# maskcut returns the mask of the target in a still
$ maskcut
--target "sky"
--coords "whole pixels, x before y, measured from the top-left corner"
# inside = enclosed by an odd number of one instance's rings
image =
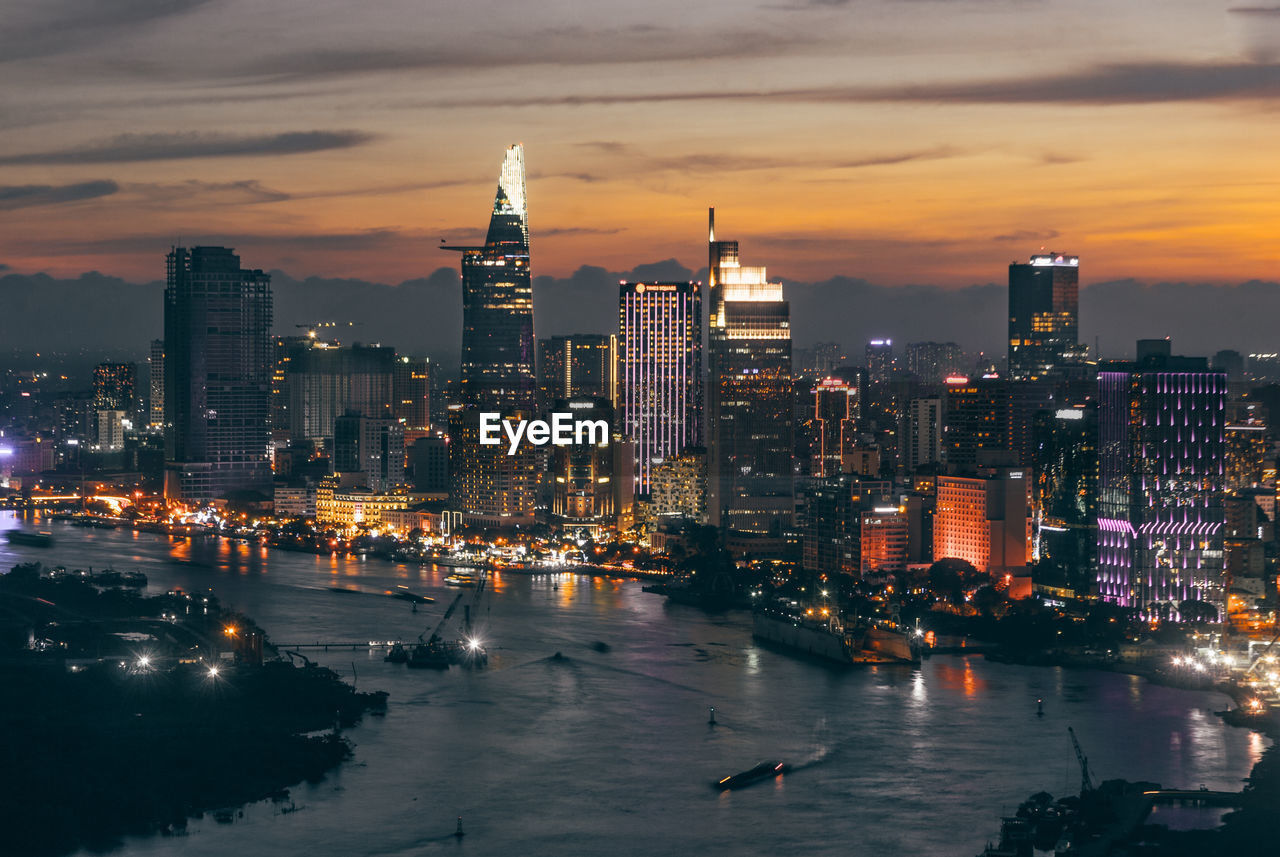
[[[744,263],[766,265],[775,276],[811,282],[844,276],[888,287],[916,284],[948,289],[1003,281],[1007,263],[1043,249],[1080,254],[1082,282],[1232,283],[1275,278],[1275,237],[1280,231],[1275,142],[1280,126],[1280,6],[1219,0],[668,0],[378,0],[6,0],[0,48],[0,272],[72,277],[91,270],[137,283],[159,279],[171,243],[236,246],[247,267],[394,284],[458,264],[437,245],[481,237],[506,144],[525,143],[534,272],[567,278],[584,265],[617,272],[672,258],[695,272],[705,264],[706,207],[716,205],[718,236],[741,240]]]

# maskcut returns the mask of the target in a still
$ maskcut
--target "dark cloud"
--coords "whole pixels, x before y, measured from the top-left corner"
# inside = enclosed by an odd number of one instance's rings
[[[208,4],[211,0],[48,0],[7,0],[4,13],[5,25],[0,31],[0,63],[64,53],[89,45],[97,44],[166,19],[186,14]]]
[[[196,180],[189,180],[181,182],[167,184],[153,183],[128,184],[124,190],[140,197],[147,202],[167,204],[172,202],[229,205],[243,205],[276,202],[292,199],[292,194],[264,186],[257,180],[243,180],[231,182],[207,182]]]
[[[120,187],[115,182],[108,180],[98,180],[60,186],[42,185],[0,186],[0,210],[10,210],[28,207],[60,204],[102,197],[117,193]]]
[[[1059,231],[1050,229],[1042,231],[1030,230],[1016,230],[1010,233],[993,236],[991,240],[1003,242],[1030,243],[1051,240],[1060,236]]]
[[[1050,103],[1100,106],[1206,100],[1272,99],[1280,96],[1280,62],[1201,63],[1151,62],[1104,65],[1081,71],[1046,76],[959,83],[933,83],[887,87],[828,86],[784,89],[735,90],[727,89],[675,92],[597,93],[462,100],[442,99],[429,103],[436,108],[587,106],[608,106],[663,102],[716,101],[761,101],[835,103],[899,102],[903,103],[1012,104]],[[1046,163],[1061,162],[1047,158]]]
[[[129,134],[70,148],[0,156],[0,165],[51,165],[138,162],[161,160],[302,154],[327,150],[348,148],[364,144],[374,139],[373,135],[357,131],[308,131],[263,135],[243,135],[192,133]]]

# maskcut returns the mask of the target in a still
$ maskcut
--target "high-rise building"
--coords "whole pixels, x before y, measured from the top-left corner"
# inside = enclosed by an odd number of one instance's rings
[[[148,424],[153,429],[163,428],[164,422],[164,340],[158,339],[152,341],[150,345],[149,364],[149,401]]]
[[[707,451],[700,447],[687,447],[677,456],[654,462],[651,474],[650,489],[650,512],[654,518],[673,517],[689,518],[704,524],[707,519]]]
[[[462,251],[463,321],[460,380],[456,404],[449,407],[451,502],[466,523],[503,527],[533,524],[540,477],[546,469],[546,457],[540,448],[524,443],[512,456],[500,445],[480,445],[480,414],[497,413],[506,419],[533,418],[537,405],[533,309],[523,147],[519,144],[508,147],[501,170],[484,246],[444,248]]]
[[[95,410],[117,410],[130,413],[133,408],[136,391],[136,365],[132,363],[116,363],[104,362],[97,365],[94,371],[93,386],[94,397],[93,404]]]
[[[906,347],[906,370],[924,384],[942,384],[948,376],[962,374],[964,365],[964,353],[960,346],[953,342],[940,343],[931,341],[910,343]]]
[[[861,519],[860,550],[860,573],[863,578],[890,575],[899,575],[905,572],[908,559],[909,522],[906,508],[887,503],[876,503],[863,511]]]
[[[781,283],[769,283],[765,268],[741,266],[737,241],[716,241],[712,208],[709,233],[710,355],[711,392],[708,398],[709,476],[709,509],[712,523],[738,535],[737,544],[752,539],[763,552],[782,550],[784,532],[794,518],[792,394],[790,312]]]
[[[1025,471],[1020,469],[986,469],[976,476],[940,476],[937,480],[937,500],[933,523],[933,555],[935,560],[952,558],[966,560],[979,571],[999,579],[1004,577],[1025,579],[1030,558],[1031,536],[1030,493]]]
[[[618,342],[619,392],[623,435],[633,443],[636,493],[649,494],[653,461],[678,456],[684,448],[702,444],[703,395],[701,282],[632,283],[623,281],[619,288],[619,329]]]
[[[606,422],[610,428],[604,440],[594,445],[578,444],[554,447],[552,454],[552,496],[551,521],[556,527],[577,533],[594,534],[615,524],[621,506],[630,507],[634,491],[629,482],[631,452],[627,444],[620,444],[614,421],[614,409],[607,398],[588,399],[561,399],[551,403],[555,412],[571,412],[576,419]]]
[[[613,402],[617,400],[618,342],[616,336],[600,334],[575,334],[567,336],[557,336],[539,340],[538,387],[542,402],[548,406],[558,399],[581,398],[605,398]]]
[[[864,353],[869,385],[875,386],[884,385],[888,382],[892,374],[894,362],[892,339],[876,339],[868,342]]]
[[[1035,416],[1033,432],[1035,452],[1032,460],[1033,502],[1035,513],[1034,547],[1036,582],[1072,589],[1080,597],[1094,592],[1097,572],[1098,454],[1098,427],[1096,402],[1085,406],[1040,412]]]
[[[449,489],[449,444],[447,438],[433,435],[416,438],[409,452],[409,457],[413,472],[413,485],[415,490],[424,493],[447,493]]]
[[[821,478],[837,475],[842,472],[843,456],[854,449],[856,442],[856,423],[858,412],[858,389],[841,379],[828,377],[821,380],[812,390],[814,419],[810,422],[813,433],[810,441],[811,475]]]
[[[226,247],[174,248],[168,255],[168,272],[165,296],[165,351],[166,497],[192,502],[207,502],[240,490],[255,490],[270,496],[272,475],[268,455],[270,439],[269,414],[273,352],[271,335],[272,301],[269,276],[260,270],[241,269],[239,257]]]
[[[1011,263],[1009,267],[1009,375],[1014,381],[1040,378],[1084,359],[1088,349],[1078,344],[1078,281],[1079,257],[1052,253],[1032,255],[1029,263]]]
[[[913,472],[922,466],[937,465],[942,461],[944,419],[943,414],[943,400],[939,397],[913,398],[908,407],[902,463],[908,473]]]
[[[984,378],[971,381],[960,376],[948,380],[946,391],[944,453],[948,469],[955,473],[971,473],[978,465],[984,454],[997,450],[1009,451],[1011,447],[1008,384],[1003,378]]]
[[[500,412],[533,411],[535,406],[535,347],[524,153],[522,144],[508,147],[501,169],[485,244],[479,247],[448,247],[462,252],[463,321],[460,401]]]
[[[1216,607],[1220,619],[1225,616],[1224,531],[1225,446],[1227,375],[1208,369],[1206,360],[1169,356],[1147,350],[1143,361],[1107,364],[1099,370],[1099,444],[1098,591],[1103,599],[1137,609],[1144,618],[1179,618],[1182,601],[1204,601]]]
[[[397,356],[394,363],[392,378],[392,414],[407,430],[428,430],[431,425],[430,387],[432,366],[429,358]]]
[[[398,364],[394,348],[375,345],[345,346],[308,337],[291,339],[285,346],[284,383],[290,439],[296,443],[307,439],[322,445],[334,437],[334,423],[337,418],[349,412],[372,418],[390,417],[393,413],[394,396],[393,387]]]

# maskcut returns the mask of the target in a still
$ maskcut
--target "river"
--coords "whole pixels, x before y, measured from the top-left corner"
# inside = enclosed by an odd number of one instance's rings
[[[1066,728],[1073,725],[1097,778],[1145,779],[1171,786],[1237,790],[1267,745],[1262,735],[1226,726],[1211,712],[1228,704],[1219,694],[1176,690],[1114,673],[996,664],[971,656],[935,656],[919,667],[874,667],[840,672],[753,645],[746,613],[710,616],[642,592],[639,583],[574,576],[496,574],[476,619],[492,655],[486,671],[411,671],[364,650],[306,653],[366,688],[390,692],[387,717],[369,717],[346,734],[355,744],[355,758],[319,783],[291,790],[299,811],[282,815],[270,804],[253,804],[232,825],[194,820],[186,838],[130,837],[114,855],[333,855],[640,855],[679,854],[929,855],[972,857],[998,832],[999,816],[1041,788],[1059,796],[1079,789],[1079,773]],[[412,638],[434,624],[455,593],[442,580],[450,569],[277,551],[218,538],[174,538],[125,530],[92,530],[44,521],[57,540],[50,548],[0,545],[0,569],[28,560],[75,568],[112,566],[147,573],[150,591],[212,588],[223,601],[255,618],[276,642]],[[768,758],[786,759],[795,770],[776,780],[726,794],[709,783]],[[418,610],[379,593],[401,584],[438,599]],[[468,835],[459,842],[451,834],[460,815]],[[12,513],[0,513],[0,531],[16,525]],[[334,584],[359,589],[361,594],[331,593]],[[707,725],[708,706],[715,706],[718,726]],[[1036,698],[1044,698],[1044,717],[1035,717]]]

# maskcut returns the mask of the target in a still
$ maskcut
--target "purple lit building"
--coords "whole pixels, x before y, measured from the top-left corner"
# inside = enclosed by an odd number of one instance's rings
[[[1206,360],[1170,356],[1166,353],[1146,356],[1141,362],[1104,364],[1099,373],[1099,456],[1098,591],[1102,599],[1137,609],[1144,618],[1178,619],[1180,603],[1188,599],[1208,602],[1225,616],[1224,514],[1226,374],[1208,370]]]
[[[620,283],[618,356],[619,364],[619,400],[624,436],[634,444],[635,466],[635,492],[649,494],[653,461],[676,457],[686,448],[702,445],[702,321],[701,282]]]

